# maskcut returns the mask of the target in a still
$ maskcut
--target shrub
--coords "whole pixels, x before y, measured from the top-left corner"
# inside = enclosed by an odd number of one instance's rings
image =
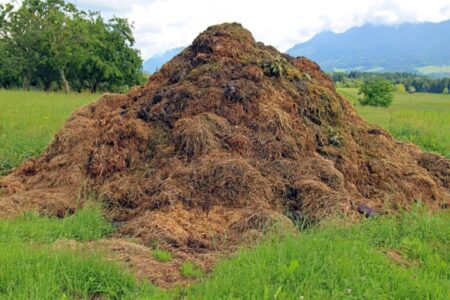
[[[406,89],[404,85],[402,84],[396,84],[395,87],[396,91],[400,92],[404,92],[402,93],[406,92]]]
[[[382,78],[377,78],[366,82],[360,87],[359,94],[364,96],[359,101],[361,105],[365,105],[381,107],[388,107],[392,103],[393,99],[394,89],[391,83],[386,80]]]
[[[277,56],[273,62],[264,62],[263,65],[264,74],[270,77],[282,77],[282,76],[285,72],[286,67],[284,65],[286,64],[286,60],[279,56]]]

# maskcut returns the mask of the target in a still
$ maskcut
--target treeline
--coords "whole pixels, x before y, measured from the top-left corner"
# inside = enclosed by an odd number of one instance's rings
[[[387,80],[398,87],[397,89],[406,91],[415,92],[438,93],[449,93],[450,85],[450,78],[432,78],[412,73],[384,73],[364,72],[352,71],[347,73],[341,72],[335,72],[330,74],[333,80],[338,87],[360,87],[365,82],[381,77]]]
[[[132,32],[132,28],[126,19],[116,18],[106,21],[98,13],[79,10],[74,5],[63,0],[22,0],[18,8],[11,3],[0,4],[0,87],[7,88],[18,88],[50,90],[101,91],[121,92],[130,89],[128,87],[143,83],[142,62],[139,51],[134,48],[135,41]]]

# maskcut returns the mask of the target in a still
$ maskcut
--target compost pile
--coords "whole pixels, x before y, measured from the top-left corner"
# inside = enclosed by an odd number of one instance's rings
[[[410,207],[417,198],[432,208],[448,207],[450,196],[450,161],[441,156],[423,152],[414,145],[396,140],[380,128],[369,125],[358,116],[350,105],[338,95],[330,79],[314,62],[302,57],[294,58],[255,41],[250,32],[237,23],[211,26],[194,40],[193,44],[151,76],[145,86],[135,88],[123,95],[107,94],[94,104],[81,108],[72,115],[42,156],[28,161],[1,180],[0,215],[14,215],[30,209],[61,217],[74,212],[86,199],[101,196],[105,205],[105,213],[117,226],[117,237],[135,237],[143,246],[158,242],[161,247],[185,253],[212,253],[236,244],[273,223],[289,224],[293,220],[314,222],[330,215],[342,214],[358,219],[358,207],[362,204],[380,214]]]

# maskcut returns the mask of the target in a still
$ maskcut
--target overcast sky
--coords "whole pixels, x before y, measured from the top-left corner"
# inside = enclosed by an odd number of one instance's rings
[[[274,46],[283,51],[297,43],[305,41],[323,30],[331,30],[337,32],[341,32],[353,26],[359,26],[365,23],[399,24],[405,22],[442,21],[450,18],[450,0],[306,0],[148,0],[70,0],[80,8],[87,10],[99,11],[107,18],[112,16],[125,17],[134,23],[137,46],[141,51],[144,58],[172,48],[189,45],[196,36],[210,25],[226,22],[239,22],[252,32],[257,40]]]

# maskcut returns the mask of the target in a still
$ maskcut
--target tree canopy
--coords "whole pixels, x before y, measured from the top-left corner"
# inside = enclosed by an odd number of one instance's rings
[[[132,26],[126,19],[116,18],[106,21],[96,12],[87,12],[77,9],[74,5],[63,0],[23,0],[18,8],[10,3],[0,5],[0,63],[2,67],[0,71],[0,87],[16,87],[35,88],[49,90],[63,89],[67,92],[71,89],[78,91],[87,90],[94,91],[111,91],[118,92],[127,90],[131,86],[142,83],[143,79],[141,70],[142,62],[139,51],[134,48],[135,41],[132,32]]]
[[[361,86],[359,93],[364,96],[359,101],[361,105],[366,105],[382,107],[387,107],[391,104],[393,100],[394,90],[393,85],[388,81],[382,78],[378,78],[368,81]]]

